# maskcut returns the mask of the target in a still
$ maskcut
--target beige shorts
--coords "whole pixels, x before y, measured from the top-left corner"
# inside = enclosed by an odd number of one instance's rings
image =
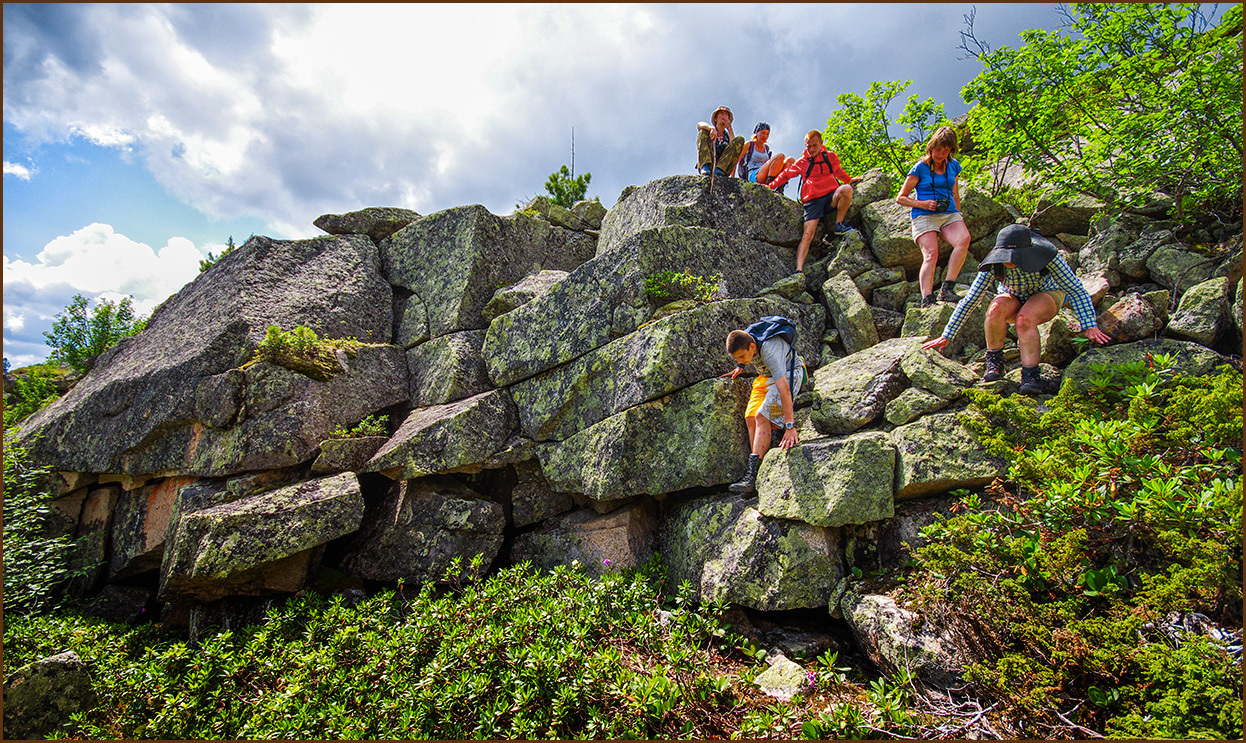
[[[963,215],[959,212],[946,212],[923,215],[912,218],[911,230],[913,239],[916,241],[919,236],[927,232],[940,232],[945,226],[957,222],[963,222]]]
[[[1055,290],[1037,292],[1023,301],[1014,295],[1010,294],[1006,295],[1015,298],[1023,305],[1029,299],[1041,294],[1045,294],[1051,296],[1058,308],[1064,307],[1066,294],[1063,290]]]

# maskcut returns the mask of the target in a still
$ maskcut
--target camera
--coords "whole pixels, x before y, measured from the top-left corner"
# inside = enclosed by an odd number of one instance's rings
[[[950,201],[947,197],[936,199],[935,206],[935,212],[944,212],[948,210]]]

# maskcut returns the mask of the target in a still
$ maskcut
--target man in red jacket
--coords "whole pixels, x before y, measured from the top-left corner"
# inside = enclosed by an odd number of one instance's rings
[[[840,236],[854,229],[843,221],[853,199],[852,184],[860,181],[849,176],[843,171],[837,155],[824,147],[821,132],[812,129],[805,137],[806,149],[799,160],[784,170],[767,184],[773,191],[782,187],[792,178],[800,175],[803,179],[800,196],[804,207],[804,232],[796,254],[796,270],[801,273],[817,226],[829,207],[837,209],[834,233]]]

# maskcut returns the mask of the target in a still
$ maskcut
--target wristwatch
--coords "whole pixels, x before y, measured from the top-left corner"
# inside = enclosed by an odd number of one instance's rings
[[[790,430],[794,428],[796,423],[792,422],[785,422],[785,429]]]

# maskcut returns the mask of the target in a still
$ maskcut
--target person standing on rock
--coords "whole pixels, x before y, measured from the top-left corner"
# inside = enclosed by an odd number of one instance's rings
[[[1050,241],[1024,225],[1014,224],[999,230],[995,247],[981,262],[979,272],[966,295],[957,305],[940,336],[923,344],[922,348],[942,349],[954,338],[965,318],[986,292],[992,276],[998,281],[997,295],[988,307],[984,324],[987,350],[984,383],[1000,379],[1004,373],[1003,347],[1008,324],[1015,324],[1022,365],[1021,394],[1033,395],[1042,391],[1039,363],[1041,348],[1038,327],[1054,318],[1062,305],[1071,304],[1077,316],[1082,335],[1099,344],[1106,344],[1111,339],[1098,328],[1093,301],[1081,282]]]
[[[772,190],[780,190],[792,178],[798,176],[802,178],[800,198],[804,206],[804,231],[796,254],[796,271],[802,272],[816,228],[828,209],[836,209],[836,222],[833,230],[836,235],[845,234],[853,229],[843,221],[854,197],[852,184],[860,181],[849,176],[843,171],[836,153],[828,151],[823,144],[821,132],[813,129],[807,133],[805,140],[806,148],[800,159],[784,169],[767,184]]]
[[[786,157],[782,152],[772,154],[767,142],[770,134],[770,124],[761,122],[756,125],[752,139],[745,150],[739,165],[739,178],[764,185],[780,172],[794,163],[794,158]]]
[[[922,263],[919,272],[921,307],[933,306],[937,301],[956,302],[961,298],[954,293],[955,281],[966,259],[971,238],[960,211],[960,199],[957,180],[962,165],[953,157],[957,150],[957,135],[951,127],[940,127],[927,143],[925,155],[910,170],[895,201],[900,205],[911,208],[912,234],[922,254]],[[940,236],[952,246],[944,281],[936,296],[933,287],[939,252],[938,245]],[[916,188],[915,199],[908,196]]]
[[[698,162],[697,167],[699,172],[705,175],[715,175],[726,176],[734,173],[738,161],[743,153],[745,142],[743,137],[735,136],[732,126],[733,115],[730,109],[724,106],[719,106],[710,117],[712,124],[700,121],[697,125],[698,133],[697,140]]]
[[[763,318],[746,329],[730,331],[726,340],[726,351],[737,363],[737,368],[721,376],[735,379],[746,365],[752,364],[758,372],[745,414],[751,449],[744,478],[728,487],[733,492],[749,492],[755,489],[756,478],[762,459],[770,447],[772,431],[783,429],[784,435],[778,446],[786,451],[799,442],[795,423],[794,400],[807,378],[805,363],[796,353],[791,344],[795,337],[795,326],[786,318],[772,316]]]

